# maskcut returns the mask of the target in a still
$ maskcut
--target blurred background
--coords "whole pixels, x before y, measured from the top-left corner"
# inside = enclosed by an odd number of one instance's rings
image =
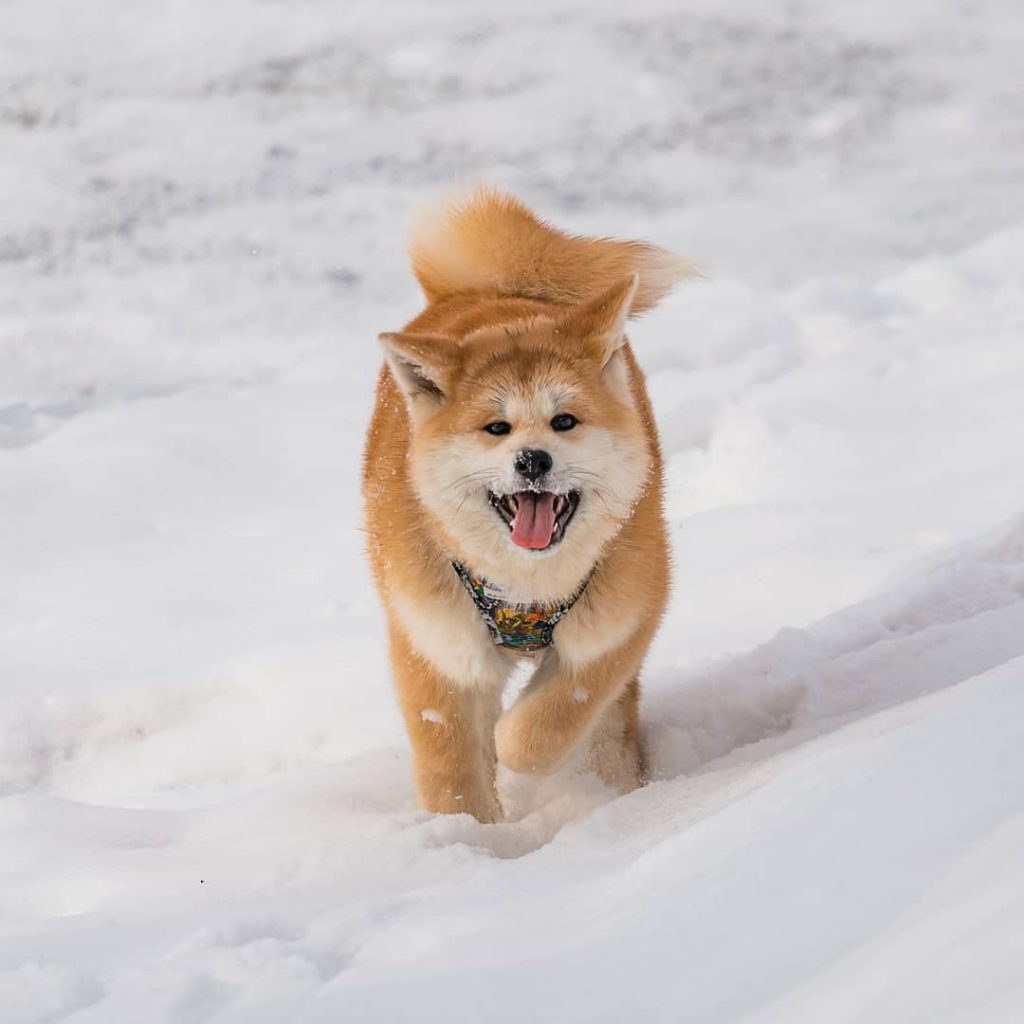
[[[8,446],[38,436],[77,412],[228,379],[244,383],[332,346],[355,346],[414,311],[417,299],[403,260],[404,229],[415,205],[463,183],[494,182],[519,191],[545,215],[581,230],[647,236],[690,253],[720,282],[784,289],[811,278],[874,280],[911,260],[958,251],[1021,219],[1024,110],[1018,61],[1022,30],[1018,3],[994,0],[968,4],[902,0],[881,11],[843,3],[647,2],[631,5],[524,2],[501,10],[485,3],[227,0],[212,6],[180,0],[163,5],[5,1],[0,73],[3,329],[0,429]]]

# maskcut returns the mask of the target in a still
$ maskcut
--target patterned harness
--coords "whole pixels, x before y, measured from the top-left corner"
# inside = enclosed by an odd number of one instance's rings
[[[589,582],[589,575],[574,593],[561,601],[550,603],[516,604],[501,600],[501,589],[478,576],[472,575],[466,567],[457,562],[452,562],[453,568],[468,592],[485,623],[493,641],[497,645],[525,653],[533,652],[551,645],[555,626],[574,606]]]

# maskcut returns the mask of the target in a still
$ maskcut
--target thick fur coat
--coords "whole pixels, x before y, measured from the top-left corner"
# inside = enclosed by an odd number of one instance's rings
[[[495,784],[496,761],[518,772],[551,773],[583,747],[590,768],[623,793],[641,784],[643,765],[638,726],[639,670],[664,610],[669,586],[669,554],[662,508],[662,459],[644,380],[624,333],[627,317],[650,309],[690,269],[686,261],[644,243],[569,236],[543,223],[512,196],[484,191],[418,224],[412,244],[412,265],[427,299],[427,308],[400,332],[380,335],[385,352],[365,454],[364,489],[370,558],[388,619],[392,670],[412,748],[418,796],[425,809],[497,822],[502,814]],[[525,605],[562,600],[585,588],[536,660],[533,678],[513,705],[502,713],[503,689],[521,654],[497,644],[453,567],[453,561],[500,587],[504,601]]]

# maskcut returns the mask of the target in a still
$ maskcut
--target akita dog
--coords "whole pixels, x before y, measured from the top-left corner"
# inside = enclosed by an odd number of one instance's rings
[[[381,334],[385,357],[365,451],[364,490],[370,558],[388,618],[392,667],[413,754],[416,785],[422,807],[434,812],[471,814],[484,823],[500,820],[502,812],[495,784],[496,761],[519,773],[552,773],[584,744],[589,765],[605,782],[625,793],[642,783],[643,763],[638,726],[638,672],[665,608],[669,584],[669,552],[662,507],[662,459],[644,379],[623,331],[628,317],[648,310],[691,270],[687,261],[645,243],[569,236],[542,222],[512,196],[483,190],[464,203],[422,221],[414,232],[410,256],[428,307],[400,332]],[[516,702],[502,714],[502,691],[520,657],[536,657],[536,672]]]

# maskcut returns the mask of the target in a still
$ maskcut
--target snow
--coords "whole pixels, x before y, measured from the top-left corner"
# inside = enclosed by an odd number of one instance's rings
[[[0,568],[0,1018],[5,1022],[444,1020],[1013,1021],[1024,1015],[1024,192],[1023,13],[1012,0],[874,5],[643,0],[619,9],[562,0],[542,4],[178,1],[156,12],[138,4],[12,1],[0,41]],[[362,554],[358,461],[381,352],[373,339],[418,309],[402,237],[418,201],[476,179],[504,184],[567,229],[646,238],[694,257],[707,273],[631,329],[664,433],[676,578],[672,607],[647,664],[644,727],[656,781],[624,798],[574,770],[548,781],[502,776],[507,823],[431,817],[416,809],[403,731],[388,679],[384,629]]]

